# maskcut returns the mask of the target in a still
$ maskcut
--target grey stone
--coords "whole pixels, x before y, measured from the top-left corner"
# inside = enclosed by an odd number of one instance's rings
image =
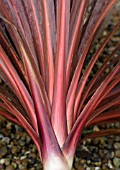
[[[116,168],[119,168],[120,166],[120,158],[116,158],[116,157],[113,159],[113,163]]]
[[[10,165],[10,158],[5,158],[5,163],[6,167],[8,165]]]
[[[120,142],[116,142],[114,145],[115,150],[116,149],[120,149]]]
[[[5,137],[1,140],[4,142],[8,144],[9,144],[10,140],[10,138],[9,137]]]
[[[0,157],[1,157],[7,154],[7,150],[6,146],[2,146],[4,147],[0,147]]]
[[[10,166],[7,166],[5,170],[14,170],[14,167],[12,165],[8,165]]]
[[[117,149],[115,152],[115,156],[119,158],[120,158],[120,149]]]

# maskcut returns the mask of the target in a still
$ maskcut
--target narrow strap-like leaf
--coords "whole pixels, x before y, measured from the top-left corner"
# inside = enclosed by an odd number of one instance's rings
[[[96,32],[99,25],[105,16],[106,14],[111,8],[115,2],[117,0],[113,0],[112,2],[108,4],[106,8],[105,7],[104,11],[98,19],[98,20],[95,26],[94,25],[94,29],[92,33],[89,37],[87,41],[88,42],[83,44],[86,44],[86,50],[84,50],[81,57],[80,58],[74,73],[70,86],[68,91],[67,98],[67,105],[69,102],[70,108],[68,106],[68,112],[67,114],[70,114],[68,113],[74,111],[73,110],[73,106],[75,98],[76,92],[78,86],[79,78],[80,77],[83,65],[85,59],[90,46],[94,36],[95,32]]]
[[[0,88],[0,95],[2,100],[2,96],[4,96],[9,99],[9,100],[14,107],[16,107],[19,112],[21,112],[26,119],[31,125],[32,123],[32,121],[31,121],[29,116],[27,112],[26,114],[26,111],[22,105],[21,104],[17,97],[16,97],[14,93],[10,92],[8,91],[10,90],[5,89],[7,88],[3,86],[5,85],[1,85]]]
[[[28,23],[24,8],[22,2],[23,1],[11,0],[3,0],[5,1],[0,1],[0,11],[1,11],[3,16],[10,22],[15,25],[21,35],[23,39],[26,43],[30,51],[35,62],[37,67],[38,67],[38,63],[34,47],[31,31]],[[8,25],[8,27],[7,27],[9,32],[15,43],[15,47],[16,46],[18,51],[20,52],[19,49],[19,45],[16,38],[16,35],[12,27],[10,26],[12,25]],[[13,35],[14,33],[14,37]]]
[[[85,126],[92,126],[96,124],[99,124],[103,122],[107,122],[107,120],[111,120],[112,123],[112,119],[114,122],[114,120],[118,121],[120,118],[120,109],[116,110],[107,111],[103,113],[95,118]]]
[[[19,124],[19,121],[14,117],[12,116],[14,115],[12,115],[2,107],[1,102],[0,105],[0,115],[6,118],[6,119],[11,121],[16,124],[20,126],[22,126],[20,122]]]
[[[104,111],[107,109],[108,109],[113,106],[120,104],[120,97],[115,98],[114,100],[110,100],[112,101],[104,105],[98,109],[94,110],[96,111],[94,112],[93,113],[90,117],[86,124],[86,127],[91,121],[92,123],[92,120],[98,116]]]
[[[25,81],[29,88],[27,77],[23,66],[22,60],[21,62],[17,54],[13,48],[12,49],[11,43],[10,45],[1,33],[0,31],[0,39],[2,47],[6,52],[9,56],[13,63],[14,63],[20,74]]]
[[[55,72],[54,91],[53,97],[52,112],[52,125],[57,139],[60,146],[62,146],[67,136],[66,116],[65,111],[65,106],[66,88],[65,77],[66,73],[65,69],[65,65],[66,43],[66,21],[67,17],[66,14],[67,4],[68,0],[64,1],[65,0],[61,0],[56,2],[59,4],[59,11],[57,11],[57,46],[55,66]]]
[[[32,127],[20,112],[6,99],[5,98],[3,99],[7,107],[6,108],[8,107],[8,111],[15,116],[20,123],[27,131],[33,140],[36,145],[36,146],[38,149],[38,151],[42,151],[40,149],[40,145],[39,144],[40,140],[38,135],[34,130]]]
[[[19,46],[21,50],[22,55],[24,59],[24,61],[26,68],[27,73],[30,86],[30,88],[34,104],[35,108],[36,118],[37,116],[38,127],[39,133],[41,137],[42,143],[42,153],[43,153],[42,157],[44,157],[48,156],[49,152],[57,152],[61,155],[61,151],[57,141],[51,125],[49,115],[51,111],[49,105],[50,107],[47,97],[44,85],[40,76],[35,66],[35,64],[30,55],[29,51],[26,51],[18,33],[17,31],[16,33],[18,36],[19,42]]]
[[[77,21],[74,29],[75,29],[73,33],[71,42],[68,56],[67,64],[66,79],[66,85],[68,88],[69,83],[70,75],[70,73],[72,61],[73,56],[75,52],[75,48],[77,41],[77,40],[79,36],[79,31],[81,28],[83,16],[85,8],[85,7],[87,0],[83,0],[85,1],[81,1],[81,2],[78,13]],[[75,6],[77,7],[77,5],[75,2]]]
[[[85,125],[86,121],[95,108],[96,104],[98,104],[98,99],[99,101],[103,99],[103,98],[99,96],[104,95],[106,89],[108,85],[111,81],[115,75],[116,75],[120,68],[120,62],[110,73],[107,77],[99,87],[93,95],[89,101],[84,108],[74,125],[71,131],[69,136],[68,137],[65,144],[64,143],[63,149],[65,153],[70,151],[71,149],[72,148],[75,152],[75,146],[78,144],[79,138],[81,135],[83,129]]]
[[[42,13],[42,9],[41,5],[42,7],[41,1],[34,0],[26,1],[22,0],[24,1],[22,1],[24,6],[27,17],[28,23],[29,21],[29,26],[32,34],[33,44],[34,42],[34,47],[36,52],[36,56],[38,61],[39,68],[41,72],[41,76],[42,76],[44,83],[45,81],[45,59],[43,45],[42,32],[41,27],[43,20],[41,15]]]
[[[88,79],[88,75],[89,76],[94,65],[101,53],[106,45],[107,44],[114,33],[118,28],[119,26],[120,28],[120,23],[118,24],[117,24],[106,40],[104,42],[99,49],[94,55],[88,65],[82,77],[81,78],[78,86],[79,86],[78,92],[75,100],[74,113],[75,114],[77,115],[77,111],[81,98],[83,90]]]
[[[2,70],[7,77],[7,78],[11,84],[13,88],[15,91],[16,97],[17,95],[23,105],[26,111],[30,113],[30,116],[31,120],[33,123],[34,128],[37,130],[36,115],[35,117],[34,108],[33,102],[31,98],[31,97],[28,92],[26,88],[21,80],[18,75],[12,64],[3,50],[1,46],[0,49],[0,61],[1,59],[0,65],[0,69],[2,69]]]
[[[42,0],[43,11],[44,27],[45,36],[44,39],[45,37],[44,44],[44,51],[46,59],[47,66],[46,67],[46,87],[48,94],[49,99],[50,101],[51,106],[52,104],[53,93],[54,77],[54,53],[55,47],[54,49],[55,41],[55,20],[54,9],[54,5],[53,0]]]
[[[80,113],[80,111],[87,96],[88,97],[90,96],[88,95],[91,89],[92,92],[91,88],[93,87],[97,80],[100,76],[102,72],[104,72],[108,67],[109,69],[109,65],[112,64],[111,61],[113,59],[113,57],[115,62],[119,60],[120,59],[115,58],[114,59],[114,54],[120,49],[120,45],[118,45],[107,60],[105,62],[102,66],[97,72],[88,85],[86,89],[83,97],[81,102],[80,103],[78,113]],[[95,87],[94,90],[96,89]],[[99,83],[100,85],[100,82]]]
[[[88,139],[92,138],[101,137],[113,135],[120,135],[120,129],[107,129],[103,130],[91,133],[92,134],[89,134],[81,140],[80,139],[80,143]]]

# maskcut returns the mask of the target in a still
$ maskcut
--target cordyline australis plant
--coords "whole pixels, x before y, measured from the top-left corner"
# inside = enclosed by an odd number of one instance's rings
[[[117,44],[113,51],[106,59],[106,60],[97,72],[90,78],[93,67],[110,39],[120,26],[119,22],[109,34],[96,52],[90,58],[89,54],[90,48],[94,43],[93,41],[101,30],[102,24],[110,10],[116,2],[116,0],[30,0],[0,0],[0,77],[3,83],[0,84],[0,114],[10,120],[25,128],[33,140],[38,150],[43,166],[44,170],[71,170],[75,153],[78,143],[88,138],[100,136],[120,133],[120,130],[110,129],[92,133],[84,138],[80,137],[85,128],[104,122],[112,122],[117,121],[120,116],[120,57],[118,53],[120,44]]]

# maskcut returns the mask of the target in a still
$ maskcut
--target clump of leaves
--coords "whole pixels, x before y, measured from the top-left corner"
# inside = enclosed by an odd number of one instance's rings
[[[91,56],[89,55],[90,49],[99,33],[106,17],[110,10],[117,1],[111,0],[55,0],[0,0],[0,78],[4,83],[0,85],[0,114],[10,120],[25,128],[33,140],[38,150],[43,166],[44,170],[71,170],[76,149],[79,142],[92,137],[120,133],[120,131],[114,129],[106,130],[90,134],[83,139],[80,138],[84,128],[99,124],[105,122],[112,122],[117,121],[120,116],[120,59],[119,52],[120,44],[115,45],[113,52],[106,58],[106,60],[97,72],[89,79],[94,66],[98,59],[101,55],[103,50],[115,32],[119,29],[120,23],[115,26],[95,53]]]

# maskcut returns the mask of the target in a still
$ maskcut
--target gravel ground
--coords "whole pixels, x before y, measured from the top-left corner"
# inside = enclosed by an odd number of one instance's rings
[[[31,139],[27,134],[24,129],[5,120],[0,118],[0,170],[42,170],[42,165],[41,165],[37,151]],[[79,145],[76,153],[73,170],[120,170],[120,136],[111,136],[109,137],[90,139],[83,143],[83,144]],[[120,128],[120,123],[118,121],[114,124],[107,125],[107,127],[110,126],[117,128]],[[106,128],[105,124],[104,126],[99,127],[95,125],[94,130],[99,130],[99,128]]]
[[[31,139],[27,134],[24,129],[16,125],[11,123],[0,117],[0,170],[42,170],[42,166],[36,149]],[[120,170],[120,136],[109,136],[109,137],[90,139],[80,145],[77,150],[74,163],[74,167],[73,170]],[[111,29],[120,19],[119,8],[120,10],[120,1],[117,7],[118,11],[114,10],[114,16],[111,20],[109,24],[109,25],[105,31],[103,31],[103,38],[105,34],[106,36],[107,31]],[[105,56],[110,53],[113,49],[112,48],[113,44],[114,44],[119,41],[120,43],[120,29],[118,33],[117,31],[117,37],[116,35],[113,37],[111,42],[109,43],[108,48],[104,54],[103,59],[104,61]],[[93,127],[96,129],[94,130],[99,130],[99,128],[105,128],[110,126],[114,126],[116,128],[120,128],[120,122],[116,122],[118,123],[107,125]],[[101,66],[102,62],[100,59],[96,68]],[[98,46],[103,41],[102,38],[99,42]],[[97,45],[95,48],[98,48]],[[93,49],[92,53],[93,51],[96,49]]]
[[[84,142],[83,145],[80,145],[77,150],[76,155],[74,166],[76,170],[114,170],[120,170],[120,136],[111,136],[107,137],[99,137],[94,139],[90,139]],[[120,128],[120,122],[116,122],[115,124],[106,125],[115,128]],[[97,130],[99,130],[99,127],[97,126],[93,127]],[[104,124],[103,129],[106,128],[107,128]]]

